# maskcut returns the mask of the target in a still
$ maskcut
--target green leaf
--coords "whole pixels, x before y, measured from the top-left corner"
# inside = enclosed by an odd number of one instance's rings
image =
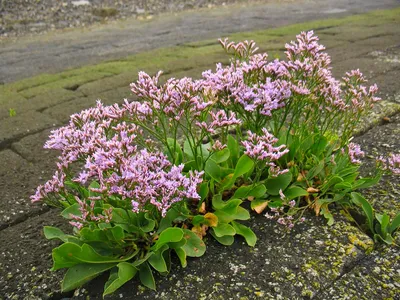
[[[295,199],[299,197],[307,196],[308,194],[308,192],[302,188],[297,186],[291,186],[284,191],[285,197],[289,200]]]
[[[43,229],[46,239],[58,239],[64,242],[67,242],[69,236],[64,233],[63,231],[58,228],[50,226],[44,226],[44,229]]]
[[[85,263],[83,264],[79,264],[72,267],[68,269],[66,273],[62,282],[62,292],[67,292],[75,289],[81,286],[99,275],[115,266],[118,263],[109,263],[95,264]]]
[[[219,210],[231,215],[234,215],[237,211],[237,209],[239,206],[243,201],[239,199],[231,199],[227,201],[226,200],[224,207],[223,207],[220,209]]]
[[[138,250],[133,252],[123,259],[119,258],[111,257],[107,256],[103,256],[99,254],[88,244],[84,244],[81,246],[73,243],[67,242],[56,248],[52,250],[52,255],[54,263],[52,270],[56,270],[62,268],[66,268],[71,267],[75,265],[83,263],[100,264],[107,263],[120,262],[128,260],[135,256],[138,252]]]
[[[217,237],[221,237],[226,235],[230,236],[234,236],[236,233],[235,229],[231,225],[224,223],[219,223],[217,226],[212,228],[214,232]]]
[[[215,161],[214,161],[210,159],[208,160],[207,161],[205,167],[205,171],[207,175],[208,175],[217,182],[220,182],[221,180],[221,170],[220,168]]]
[[[148,263],[147,262],[143,264],[142,264],[140,268],[139,275],[140,280],[144,286],[148,287],[149,289],[156,290],[155,281],[153,276],[152,271]]]
[[[187,229],[184,229],[184,238],[186,241],[186,243],[182,248],[188,257],[199,257],[203,255],[205,253],[206,247],[203,241],[193,232]]]
[[[219,243],[223,245],[228,246],[232,245],[234,241],[234,237],[232,236],[224,236],[220,237],[216,236],[214,232],[212,231],[210,231],[210,233]]]
[[[163,253],[169,249],[168,245],[164,245],[152,254],[148,259],[148,261],[152,267],[156,270],[161,273],[168,272],[168,269],[167,264],[164,258]]]
[[[180,165],[182,163],[183,159],[183,153],[181,148],[177,141],[172,138],[167,138],[167,143],[171,151],[174,152],[175,150],[175,159],[173,163],[176,165]],[[171,154],[170,154],[167,149],[167,155],[170,159],[171,162],[172,160]]]
[[[246,242],[249,246],[254,247],[256,243],[257,239],[257,238],[253,231],[248,227],[239,223],[232,221],[231,223],[236,232],[236,234],[243,236],[245,238]]]
[[[251,196],[255,198],[259,198],[264,196],[266,192],[266,188],[265,185],[261,184],[259,184],[255,186],[254,185],[244,186],[242,186],[237,189],[232,197],[233,198],[240,198],[242,199]]]
[[[235,138],[230,135],[228,135],[227,144],[227,146],[230,152],[230,158],[232,162],[233,167],[234,166],[236,165],[239,158],[239,146]]]
[[[328,220],[327,224],[329,225],[327,226],[330,226],[334,224],[334,218],[332,214],[328,209],[327,206],[322,206],[321,209],[321,214]]]
[[[381,178],[381,174],[378,173],[375,177],[371,178],[363,178],[362,181],[363,181],[362,184],[357,185],[356,183],[355,188],[360,189],[368,188],[375,185],[379,182]]]
[[[232,197],[233,198],[241,198],[239,199],[247,198],[250,192],[253,188],[253,185],[248,185],[246,186],[241,186],[237,189]]]
[[[112,213],[112,221],[115,223],[128,224],[131,222],[127,211],[125,209],[119,208],[114,208],[113,206]]]
[[[147,261],[149,257],[153,255],[153,252],[147,252],[147,254],[142,258],[138,259],[131,264],[135,267],[141,266],[140,265]]]
[[[83,215],[82,214],[80,210],[80,205],[77,203],[74,204],[68,207],[61,212],[61,216],[65,218],[66,219],[72,219],[70,215],[79,216]]]
[[[335,184],[334,189],[337,190],[342,190],[353,189],[353,188],[352,184],[351,184],[347,182],[342,182]]]
[[[164,218],[161,219],[159,227],[157,231],[157,233],[159,233],[163,231],[172,226],[172,223],[180,216],[181,216],[180,212],[176,209],[174,209],[175,206],[171,207],[167,212],[167,213]]]
[[[194,160],[195,155],[194,154],[190,146],[190,144],[187,138],[184,143],[184,153],[186,156],[188,161],[189,160]]]
[[[253,168],[254,164],[253,160],[249,157],[246,155],[242,155],[239,159],[237,164],[235,168],[235,172],[234,173],[233,178],[236,179],[241,176],[247,173]]]
[[[380,224],[381,224],[381,234],[384,238],[389,233],[390,227],[390,217],[385,213],[384,215],[376,214],[376,220],[377,218]]]
[[[332,176],[327,182],[323,184],[321,188],[322,192],[324,192],[328,191],[330,187],[339,183],[343,182],[343,179],[341,177],[337,176]]]
[[[400,227],[400,212],[393,220],[390,226],[390,232],[391,234],[395,231]]]
[[[267,193],[271,195],[279,195],[279,190],[283,191],[287,188],[290,183],[292,179],[292,175],[291,172],[287,172],[276,177],[271,177],[269,178],[265,181],[265,185],[267,189]]]
[[[209,189],[208,182],[202,182],[199,186],[199,194],[201,198],[201,200],[202,200],[206,199],[209,193]]]
[[[325,164],[324,160],[321,160],[318,165],[317,165],[310,169],[306,176],[307,180],[311,180],[312,179],[320,173],[322,172],[325,166]]]
[[[181,263],[181,265],[184,269],[187,266],[186,253],[182,248],[176,248],[178,249],[174,249]]]
[[[237,209],[236,213],[233,216],[234,219],[237,220],[246,220],[250,219],[250,215],[248,210],[240,206]]]
[[[164,245],[171,242],[180,242],[183,237],[183,230],[180,228],[174,227],[170,227],[161,232],[161,233],[157,241],[151,248],[153,251],[157,251],[159,249]]]
[[[111,228],[107,231],[111,233],[114,240],[116,241],[120,241],[124,239],[125,238],[125,234],[123,229],[119,226],[115,226]]]
[[[122,262],[117,265],[118,269],[119,270],[115,272],[111,272],[109,279],[106,283],[104,288],[103,297],[114,292],[123,285],[130,280],[136,275],[137,271],[137,269],[129,263],[126,262]]]
[[[228,160],[230,156],[230,150],[227,148],[225,148],[212,154],[211,159],[215,161],[218,165],[219,164]]]
[[[150,217],[148,213],[147,213],[140,215],[140,227],[143,232],[150,232],[154,230],[155,225],[155,221]]]
[[[94,229],[92,230],[88,228],[82,228],[79,233],[82,241],[86,242],[99,241],[108,241],[108,239],[106,233],[105,234],[104,230],[98,229]]]
[[[367,223],[372,233],[374,233],[373,220],[374,222],[374,212],[372,207],[368,201],[360,194],[355,192],[352,192],[351,195],[352,201],[357,205],[361,206],[366,216],[368,223]]]

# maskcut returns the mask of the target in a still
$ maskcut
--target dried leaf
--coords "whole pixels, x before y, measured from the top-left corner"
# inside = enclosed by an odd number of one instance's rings
[[[208,219],[208,225],[212,227],[216,227],[218,224],[218,218],[215,214],[211,213],[207,213],[207,215],[206,213],[204,217],[207,221]]]
[[[308,187],[310,188],[307,188],[307,192],[310,193],[318,193],[319,191],[320,190],[312,187]]]
[[[267,202],[261,203],[261,204],[254,207],[254,210],[259,214],[263,212],[268,205],[268,200]]]
[[[199,209],[199,213],[204,214],[206,211],[206,206],[205,202],[203,202],[200,207]]]

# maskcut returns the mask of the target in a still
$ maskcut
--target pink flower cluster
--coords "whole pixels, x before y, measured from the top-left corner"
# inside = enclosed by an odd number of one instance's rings
[[[70,214],[70,218],[74,220],[69,222],[72,226],[81,229],[86,224],[92,222],[102,222],[109,223],[112,218],[112,207],[103,211],[104,215],[100,214],[95,215],[94,209],[95,205],[95,201],[91,200],[89,205],[85,200],[81,200],[79,197],[75,197],[75,199],[79,205],[79,209],[81,214],[80,216],[76,215]]]
[[[39,186],[35,194],[31,198],[33,202],[45,199],[52,194],[58,193],[65,196],[70,192],[65,187],[65,181],[69,179],[84,186],[91,181],[98,181],[99,187],[89,189],[99,195],[89,197],[89,201],[101,200],[106,201],[108,196],[117,196],[124,200],[130,201],[132,205],[132,210],[136,212],[142,209],[149,203],[153,205],[164,215],[172,204],[183,199],[199,199],[196,189],[201,180],[202,172],[190,173],[188,177],[182,174],[183,166],[173,166],[162,153],[158,152],[151,153],[146,150],[137,151],[136,142],[141,138],[142,132],[136,125],[125,120],[129,120],[133,111],[138,107],[126,102],[121,108],[117,105],[111,106],[103,106],[99,101],[96,107],[83,111],[79,114],[73,115],[69,124],[52,132],[50,139],[45,145],[46,148],[60,150],[62,154],[59,158],[58,169],[53,178],[43,186]],[[71,164],[78,161],[84,166],[76,177],[69,177]],[[88,208],[87,204],[82,200],[81,207]]]
[[[349,143],[348,148],[348,153],[351,163],[356,164],[361,164],[361,162],[360,158],[363,158],[365,153],[362,151],[360,145],[353,143]]]
[[[255,53],[258,49],[258,48],[253,40],[249,41],[245,40],[247,41],[237,43],[233,42],[228,42],[227,38],[223,39],[225,40],[219,39],[219,41],[225,51],[228,53],[232,51],[234,55],[238,56],[240,58],[245,58],[249,57]]]
[[[381,156],[377,159],[379,164],[383,170],[387,171],[395,175],[400,175],[400,154],[391,154],[387,157],[385,157]]]
[[[257,161],[265,162],[268,167],[269,165],[269,171],[271,176],[277,176],[285,173],[289,170],[282,170],[273,162],[275,162],[284,155],[289,152],[285,145],[281,145],[276,147],[273,145],[277,143],[278,139],[269,133],[267,129],[262,128],[263,135],[258,135],[249,131],[247,133],[247,139],[241,143],[245,148],[245,154],[251,158]]]

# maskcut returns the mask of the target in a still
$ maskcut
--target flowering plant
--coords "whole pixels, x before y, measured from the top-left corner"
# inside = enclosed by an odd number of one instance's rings
[[[72,116],[68,125],[54,131],[44,147],[61,151],[54,178],[38,188],[32,199],[63,208],[62,214],[74,228],[73,235],[68,235],[53,227],[45,227],[46,238],[58,238],[64,243],[53,250],[54,270],[68,268],[62,286],[63,291],[72,290],[105,271],[110,270],[110,276],[105,285],[104,295],[112,293],[138,273],[142,283],[149,288],[155,289],[153,270],[165,275],[170,269],[170,256],[174,253],[186,267],[186,256],[202,256],[206,248],[201,238],[209,232],[217,241],[225,245],[233,244],[235,235],[242,235],[249,246],[254,246],[257,239],[252,230],[239,221],[250,219],[249,210],[240,205],[249,200],[251,209],[259,213],[267,210],[265,216],[291,228],[295,223],[304,221],[303,212],[309,208],[325,216],[330,224],[335,221],[328,205],[335,203],[345,206],[364,205],[353,191],[374,185],[380,178],[382,171],[372,178],[358,178],[359,158],[364,155],[359,146],[350,142],[356,124],[379,99],[375,97],[376,86],[364,87],[366,80],[358,70],[347,73],[341,83],[332,77],[329,57],[312,32],[297,35],[297,41],[286,45],[286,61],[268,61],[268,54],[257,54],[254,42],[236,43],[220,41],[226,52],[234,56],[229,66],[217,65],[216,71],[205,71],[201,80],[171,78],[162,85],[158,84],[161,72],[152,77],[141,71],[137,81],[131,84],[132,91],[141,100],[105,106],[98,102],[97,106]],[[398,156],[392,156],[388,164],[380,159],[383,168],[398,170]],[[400,223],[397,217],[383,239],[388,242]]]

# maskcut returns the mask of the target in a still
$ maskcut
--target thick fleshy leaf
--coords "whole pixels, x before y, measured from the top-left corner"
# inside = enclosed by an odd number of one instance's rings
[[[128,224],[131,222],[127,211],[125,209],[119,208],[113,208],[112,211],[112,221],[115,223]]]
[[[146,263],[148,262],[144,263],[140,266],[139,277],[143,285],[153,290],[156,290],[155,281],[153,276],[152,271],[148,263]]]
[[[86,242],[99,241],[108,241],[107,235],[106,234],[104,230],[100,229],[94,229],[92,230],[88,228],[82,228],[79,233],[82,240],[82,241]]]
[[[81,246],[73,243],[67,242],[56,248],[52,252],[53,260],[54,262],[52,270],[56,270],[62,268],[66,268],[71,267],[78,264],[85,263],[97,264],[108,263],[121,262],[130,259],[136,255],[138,251],[133,252],[124,258],[118,258],[107,256],[103,256],[99,254],[88,244],[84,244]]]
[[[307,196],[308,194],[308,192],[302,188],[297,186],[292,186],[288,188],[284,191],[284,193],[285,197],[289,200],[295,199],[299,197]]]
[[[187,261],[186,258],[187,256],[185,251],[181,248],[176,248],[178,249],[174,249],[181,263],[181,265],[184,269],[187,265]]]
[[[140,265],[147,261],[149,257],[153,255],[153,252],[149,252],[142,258],[138,259],[131,264],[135,267],[141,266]]]
[[[44,229],[43,229],[45,237],[50,240],[51,239],[58,239],[64,242],[67,242],[68,240],[68,235],[67,235],[60,229],[55,227],[49,226],[44,226]]]
[[[209,189],[208,182],[202,182],[199,186],[199,194],[201,198],[201,200],[202,200],[206,199],[209,193]]]
[[[163,255],[164,251],[168,250],[169,248],[168,246],[164,244],[161,248],[154,252],[148,259],[148,261],[153,268],[159,272],[162,273],[168,272],[168,267]]]
[[[209,176],[217,182],[220,182],[221,180],[221,170],[217,163],[214,161],[210,159],[211,160],[207,160],[205,167],[205,169],[204,169],[207,175]]]
[[[251,170],[253,168],[254,164],[253,160],[249,157],[246,155],[242,155],[239,159],[237,164],[235,168],[235,171],[233,176],[235,179],[245,174]]]
[[[224,236],[220,237],[216,236],[216,235],[211,229],[210,233],[219,243],[223,245],[228,246],[232,245],[234,241],[234,237],[232,236]]]
[[[186,241],[186,243],[182,248],[185,252],[187,256],[192,257],[199,257],[203,255],[205,253],[206,247],[203,241],[193,232],[187,229],[184,229],[184,238]]]
[[[214,227],[213,226],[213,230],[215,234],[217,237],[221,237],[226,235],[231,236],[235,235],[236,233],[235,229],[230,225],[225,223],[219,223],[218,226]]]
[[[138,270],[131,264],[126,262],[122,262],[117,265],[118,271],[111,272],[109,279],[106,283],[104,288],[103,297],[114,292],[123,285],[130,280],[135,276]]]
[[[105,271],[106,271],[118,264],[116,263],[112,263],[94,264],[86,263],[84,264],[79,264],[72,267],[68,269],[67,273],[66,273],[62,282],[62,292],[67,292],[75,289],[81,286],[87,282],[93,279]]]
[[[82,214],[80,210],[80,207],[78,203],[76,203],[66,208],[61,212],[61,216],[65,218],[66,219],[72,219],[71,216],[72,215],[77,216],[81,216]]]
[[[215,161],[218,165],[219,164],[228,160],[230,156],[230,150],[227,148],[225,148],[212,154],[211,159]]]
[[[257,238],[253,231],[248,227],[239,223],[233,221],[231,223],[236,232],[236,234],[243,236],[245,238],[246,242],[249,246],[254,247],[257,241]]]
[[[265,185],[267,189],[267,193],[271,195],[279,195],[279,190],[280,190],[284,191],[289,185],[292,179],[292,173],[288,172],[275,177],[271,177],[266,180]]]
[[[157,251],[159,249],[164,245],[171,242],[180,242],[183,237],[183,232],[181,228],[175,227],[170,227],[161,232],[159,237],[157,241],[151,248],[153,251]]]

